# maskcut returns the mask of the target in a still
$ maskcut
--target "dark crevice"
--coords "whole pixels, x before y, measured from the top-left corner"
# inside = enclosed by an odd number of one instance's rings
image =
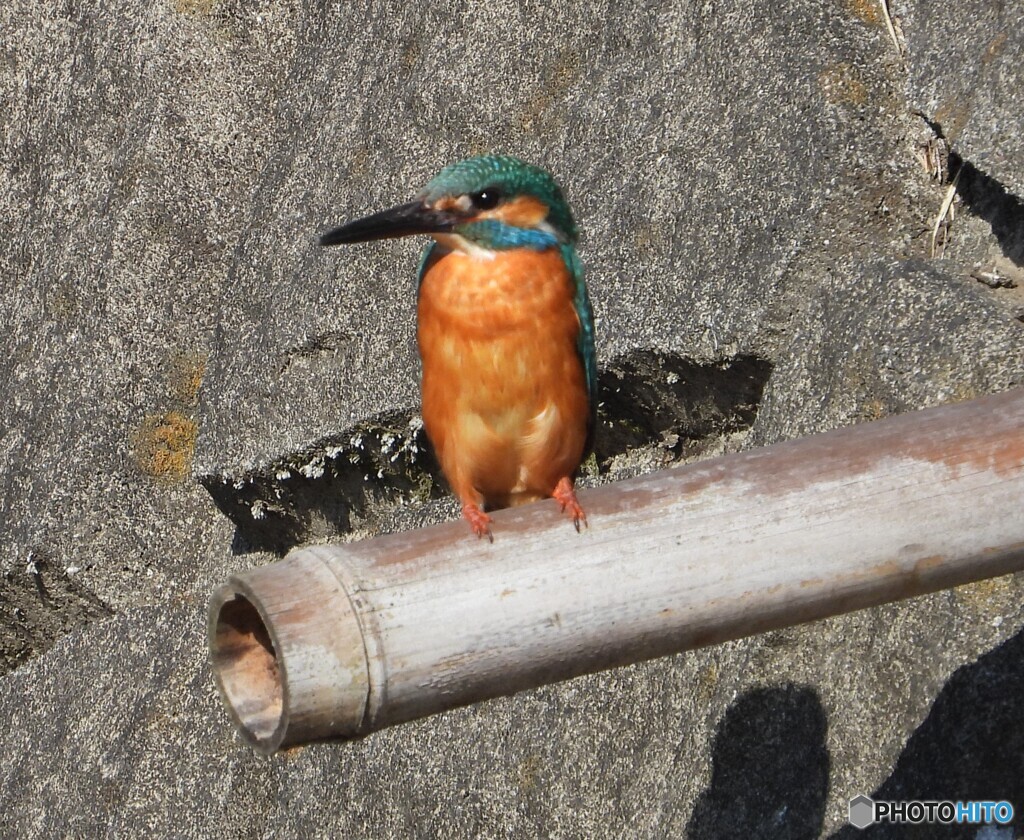
[[[315,336],[304,342],[287,350],[284,355],[284,359],[278,370],[278,375],[284,373],[293,363],[297,359],[311,359],[321,355],[336,355],[352,342],[352,337],[342,331],[330,331]]]
[[[937,122],[932,119],[925,113],[919,110],[914,110],[913,113],[923,121],[937,138],[947,142],[948,144],[948,139],[947,139],[940,123]]]
[[[753,424],[772,365],[764,359],[747,355],[720,362],[698,363],[676,355],[645,350],[633,352],[613,362],[601,375],[599,386],[599,426],[595,441],[595,453],[602,468],[614,457],[628,451],[651,445],[668,446],[679,456],[692,457],[724,436],[748,429]]]
[[[232,549],[237,553],[259,550],[283,553],[300,543],[343,535],[399,504],[419,504],[446,496],[448,492],[415,409],[370,420],[269,466],[238,476],[208,475],[199,477],[219,508],[237,525]],[[595,438],[596,471],[605,473],[616,458],[633,451],[657,446],[663,462],[694,458],[753,424],[772,365],[756,356],[741,356],[725,361],[700,363],[678,356],[644,349],[615,360],[602,372],[599,384],[598,428]]]
[[[32,657],[46,651],[60,638],[98,618],[113,616],[113,610],[92,592],[76,580],[72,571],[58,568],[46,550],[37,548],[30,552],[24,566],[0,573],[0,613],[4,617],[0,624],[0,673],[14,669]]]
[[[310,449],[241,476],[200,476],[200,480],[222,512],[234,522],[236,530],[232,549],[236,554],[259,550],[284,553],[298,543],[349,533],[376,505],[393,505],[400,500],[420,503],[444,495],[445,491],[439,468],[429,449],[418,415],[413,410],[379,417],[361,424],[337,436],[325,438]]]

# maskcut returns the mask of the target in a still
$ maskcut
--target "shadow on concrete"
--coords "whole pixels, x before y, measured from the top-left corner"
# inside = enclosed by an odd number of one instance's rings
[[[953,673],[937,697],[929,715],[912,735],[889,778],[875,792],[849,791],[850,797],[864,792],[876,800],[1010,801],[1016,814],[1012,823],[996,836],[1024,837],[1024,654],[1024,629],[1001,645]],[[832,835],[833,840],[934,837],[951,838],[978,838],[980,826],[891,825],[877,824],[861,832],[849,825]]]
[[[717,840],[721,838],[772,838],[776,840],[800,840],[820,837],[828,788],[830,762],[825,742],[827,719],[816,691],[811,687],[790,685],[749,691],[735,701],[718,725],[713,752],[711,784],[699,799],[686,829],[690,840]]]
[[[963,159],[956,151],[950,151],[948,165],[950,179],[958,176],[958,193],[966,208],[973,214],[983,219],[990,225],[1004,256],[1019,267],[1024,267],[1024,197],[1014,195],[1003,184],[975,165],[972,161]],[[950,145],[955,145],[947,138],[942,124],[920,114],[938,138],[945,140]]]
[[[1024,201],[1006,190],[1003,185],[969,161],[963,160],[955,153],[950,153],[950,170],[954,173],[959,171],[960,176],[958,190],[965,205],[971,213],[980,217],[989,223],[1005,257],[1019,267],[1024,267]]]

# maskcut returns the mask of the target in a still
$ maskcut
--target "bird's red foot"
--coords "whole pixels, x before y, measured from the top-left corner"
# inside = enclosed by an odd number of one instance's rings
[[[493,543],[493,537],[490,529],[491,517],[486,513],[475,503],[468,503],[463,505],[462,510],[463,517],[467,520],[475,535],[479,538],[487,537],[489,541]]]
[[[575,495],[572,479],[564,476],[557,484],[552,494],[553,498],[560,503],[562,512],[571,519],[575,528],[579,533],[581,521],[588,528],[587,518]]]

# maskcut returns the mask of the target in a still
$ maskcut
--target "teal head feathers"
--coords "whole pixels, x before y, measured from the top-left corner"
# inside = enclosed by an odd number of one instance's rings
[[[414,201],[354,222],[326,233],[319,241],[323,245],[350,243],[422,233],[448,235],[454,239],[489,251],[523,247],[540,250],[561,245],[572,245],[577,240],[577,227],[560,188],[548,172],[511,156],[485,155],[457,162],[441,170],[426,186]]]

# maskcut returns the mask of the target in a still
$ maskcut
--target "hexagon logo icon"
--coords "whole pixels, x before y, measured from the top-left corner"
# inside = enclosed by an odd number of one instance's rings
[[[849,821],[851,825],[859,829],[863,829],[871,825],[874,821],[874,803],[872,799],[865,795],[859,795],[850,800],[849,811]]]

